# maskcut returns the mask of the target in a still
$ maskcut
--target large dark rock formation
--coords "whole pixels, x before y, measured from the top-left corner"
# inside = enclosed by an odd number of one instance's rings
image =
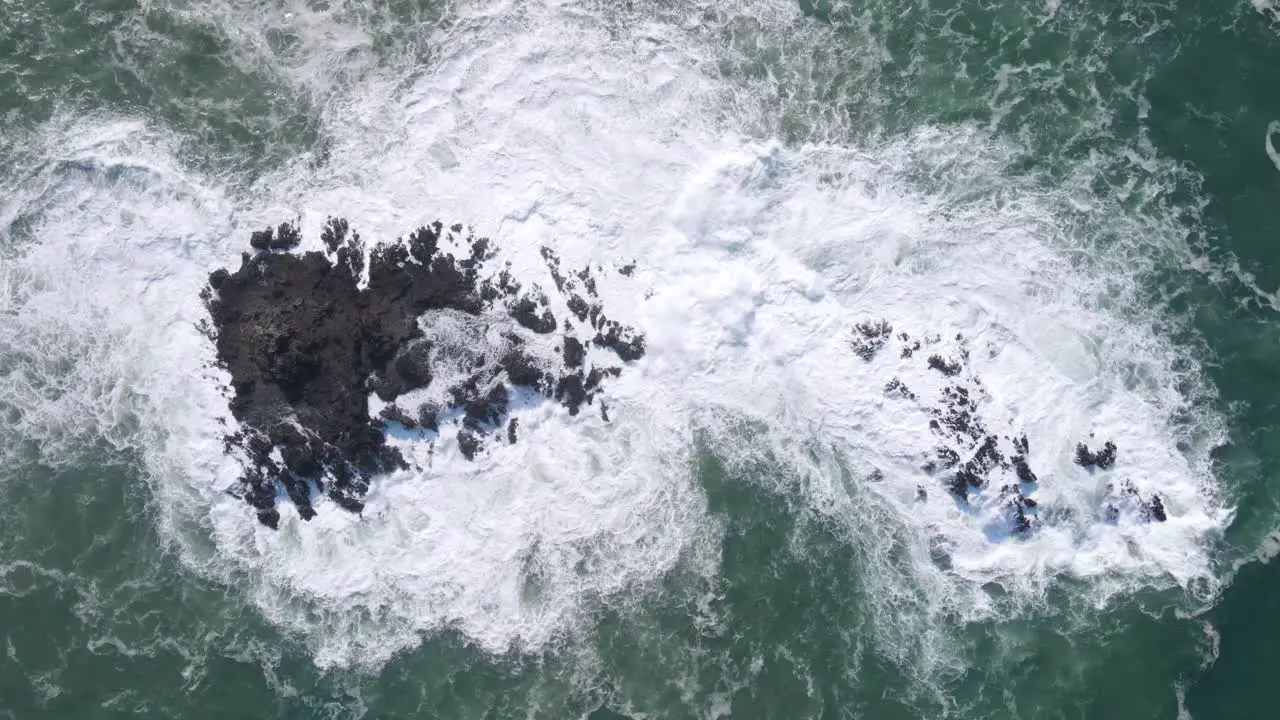
[[[543,254],[556,286],[574,313],[590,319],[588,343],[616,352],[617,364],[596,365],[570,325],[555,318],[546,294],[535,284],[525,291],[506,268],[492,277],[484,271],[493,254],[489,241],[438,223],[421,228],[402,241],[378,244],[369,251],[344,220],[330,219],[320,236],[326,252],[291,253],[302,237],[292,224],[254,233],[237,271],[215,270],[202,295],[211,316],[206,331],[216,344],[218,361],[231,375],[231,410],[241,429],[225,438],[228,450],[241,449],[249,460],[234,493],[255,508],[262,523],[278,527],[277,498],[283,490],[306,520],[314,516],[313,493],[325,493],[344,509],[360,512],[372,476],[407,465],[399,452],[385,442],[385,424],[391,422],[421,433],[437,433],[444,418],[458,423],[457,442],[464,457],[474,460],[493,431],[505,427],[508,442],[516,442],[516,419],[507,420],[508,406],[516,387],[564,405],[572,415],[594,401],[608,379],[621,373],[621,365],[644,356],[644,336],[605,317],[590,270],[562,274],[559,258],[547,249]],[[430,323],[452,312],[485,330],[479,336],[450,344],[447,333],[437,338]],[[407,393],[433,387],[445,375],[449,385],[436,394],[443,399],[410,408],[396,402]],[[523,330],[538,335],[559,334],[560,349],[546,358],[529,349]],[[368,412],[371,392],[388,404],[375,419]]]

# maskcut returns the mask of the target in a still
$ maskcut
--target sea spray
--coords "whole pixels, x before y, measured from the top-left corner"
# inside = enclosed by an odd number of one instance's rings
[[[862,558],[870,605],[974,621],[1041,611],[1048,591],[1064,578],[1082,579],[1095,602],[1144,587],[1212,587],[1211,542],[1230,519],[1207,460],[1222,423],[1202,402],[1211,394],[1179,350],[1133,307],[1147,223],[1113,204],[1015,172],[1019,149],[972,124],[930,126],[853,148],[839,140],[780,142],[748,135],[771,110],[736,93],[742,126],[724,117],[715,65],[718,49],[664,19],[621,25],[568,6],[469,6],[440,39],[440,53],[427,70],[373,65],[358,83],[325,85],[324,150],[230,184],[185,167],[165,129],[119,131],[114,120],[89,120],[76,133],[105,135],[92,143],[47,143],[39,193],[18,212],[27,238],[6,266],[7,308],[30,322],[7,326],[9,347],[38,342],[49,361],[7,376],[25,437],[52,447],[99,434],[143,456],[160,533],[197,571],[233,584],[269,619],[303,641],[321,666],[377,666],[449,627],[489,652],[550,649],[566,634],[591,629],[598,608],[637,604],[688,557],[714,555],[721,534],[694,469],[699,450],[720,458],[740,482],[805,501],[799,510],[824,516]],[[363,519],[324,509],[310,524],[289,516],[273,534],[224,493],[243,469],[218,440],[228,419],[226,381],[197,325],[206,315],[198,295],[207,273],[234,260],[250,230],[296,215],[307,237],[338,211],[371,236],[391,237],[437,216],[458,217],[501,240],[499,261],[552,283],[539,249],[548,246],[573,267],[634,259],[635,274],[600,283],[600,296],[649,338],[648,356],[612,386],[613,423],[534,404],[520,419],[521,444],[498,446],[474,464],[407,439],[402,451],[424,470],[391,472],[373,480]],[[892,406],[882,390],[894,376],[918,395],[942,393],[940,374],[884,354],[867,363],[848,343],[853,326],[876,317],[919,336],[969,337],[974,371],[988,388],[987,425],[1025,435],[1041,459],[1041,513],[1057,520],[1022,538],[990,533],[986,516],[958,507],[921,467],[937,441],[922,414]],[[1121,450],[1115,471],[1168,504],[1168,522],[1108,521],[1102,479],[1071,463],[1075,445],[1090,436],[1114,440]],[[878,643],[924,643],[906,622]],[[68,407],[46,416],[51,399]]]

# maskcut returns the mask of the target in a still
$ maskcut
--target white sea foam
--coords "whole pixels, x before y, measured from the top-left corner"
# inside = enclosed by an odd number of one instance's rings
[[[719,534],[691,469],[698,439],[733,468],[768,468],[748,479],[803,498],[865,555],[872,597],[903,636],[934,644],[926,624],[909,624],[903,601],[975,618],[991,611],[989,582],[1029,604],[1062,575],[1090,579],[1099,599],[1141,585],[1210,581],[1209,543],[1231,516],[1217,498],[1204,443],[1178,444],[1218,432],[1214,416],[1188,413],[1180,354],[1123,305],[1134,277],[1086,236],[1095,222],[1124,242],[1135,229],[1118,206],[1079,209],[1084,201],[1009,175],[1007,149],[971,128],[930,129],[872,147],[788,146],[749,137],[713,120],[726,90],[713,79],[714,49],[679,24],[616,22],[571,2],[465,5],[428,72],[368,76],[333,94],[325,105],[330,165],[286,167],[237,198],[178,169],[164,143],[137,127],[98,123],[82,141],[50,143],[47,165],[0,217],[27,213],[34,238],[3,270],[4,351],[37,346],[39,365],[1,375],[25,437],[52,443],[91,430],[144,452],[161,525],[194,567],[237,584],[269,618],[307,639],[321,665],[379,664],[427,634],[451,628],[488,650],[544,647],[603,600],[623,604],[692,553],[710,575]],[[361,519],[319,502],[317,519],[303,524],[286,505],[279,533],[260,528],[242,503],[222,493],[239,471],[217,440],[227,411],[208,343],[193,327],[203,314],[196,294],[207,271],[236,257],[248,226],[277,219],[297,211],[312,236],[327,214],[344,214],[370,240],[402,233],[427,220],[466,221],[495,238],[518,276],[550,284],[538,248],[552,246],[571,267],[639,262],[633,279],[607,273],[599,288],[613,316],[647,332],[650,354],[609,387],[612,423],[538,404],[519,410],[521,440],[466,463],[449,438],[396,438],[417,467],[378,480]],[[961,508],[919,465],[936,443],[925,414],[885,398],[884,383],[897,376],[924,400],[938,396],[941,376],[890,352],[865,363],[848,346],[851,323],[879,317],[916,336],[968,337],[974,370],[990,394],[982,413],[992,431],[1028,434],[1045,523],[1026,540],[993,530],[998,507],[990,493]],[[1092,437],[1116,441],[1121,461],[1107,476],[1165,498],[1169,522],[1105,521],[1102,479],[1071,464],[1074,443]],[[99,168],[84,179],[58,164]],[[908,568],[897,567],[891,547],[905,548]],[[734,107],[771,112],[735,95]]]
[[[1268,157],[1279,171],[1280,169],[1280,151],[1277,150],[1273,142],[1273,138],[1280,133],[1280,121],[1271,121],[1268,125],[1266,132],[1264,146]]]
[[[192,419],[180,397],[175,412],[139,418],[139,411],[153,392],[168,397],[169,366],[199,369],[205,350],[187,339],[193,319],[188,291],[204,274],[200,264],[226,260],[216,251],[229,226],[230,207],[216,190],[199,185],[177,169],[161,138],[136,122],[105,119],[75,129],[68,124],[56,126],[43,152],[45,163],[33,168],[15,185],[2,212],[8,230],[0,253],[0,355],[6,363],[0,378],[0,402],[17,432],[11,437],[34,440],[43,458],[53,463],[69,460],[88,436],[124,448],[136,446],[137,434],[173,420],[207,423],[220,413]]]
[[[1280,8],[1274,0],[1252,0],[1253,6],[1256,12],[1266,16],[1273,21],[1280,20]]]

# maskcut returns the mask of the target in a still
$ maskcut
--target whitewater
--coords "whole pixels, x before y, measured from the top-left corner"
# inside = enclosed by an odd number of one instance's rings
[[[322,668],[372,668],[448,629],[489,652],[540,651],[590,627],[600,609],[639,605],[675,570],[697,574],[708,598],[715,596],[723,528],[697,478],[701,457],[715,457],[738,481],[763,488],[829,525],[862,563],[871,603],[895,619],[876,626],[884,645],[947,653],[941,616],[969,621],[1045,611],[1047,593],[1064,581],[1079,585],[1092,607],[1142,588],[1173,588],[1204,600],[1219,589],[1214,544],[1234,515],[1212,472],[1211,452],[1225,431],[1190,349],[1176,345],[1143,305],[1144,239],[1154,233],[1176,246],[1182,229],[1126,212],[1125,198],[1099,199],[1081,178],[1052,181],[1014,169],[1015,149],[980,126],[923,127],[890,137],[851,136],[835,123],[798,142],[779,131],[781,118],[808,113],[802,91],[783,98],[717,73],[728,53],[705,23],[748,23],[771,37],[823,39],[793,8],[743,2],[720,12],[606,13],[590,2],[466,2],[424,41],[434,48],[428,65],[376,57],[363,19],[293,4],[272,10],[232,3],[191,10],[238,42],[232,57],[320,99],[323,145],[250,178],[216,171],[162,124],[140,117],[59,115],[19,142],[26,172],[5,175],[0,186],[0,414],[14,429],[0,453],[34,452],[55,467],[100,444],[140,457],[157,534],[191,569],[244,595],[264,617],[304,643]],[[224,375],[197,324],[206,316],[198,295],[212,269],[236,263],[250,231],[296,217],[313,249],[325,217],[341,214],[369,240],[396,238],[433,219],[466,223],[492,239],[519,279],[551,284],[539,250],[549,246],[571,267],[637,265],[631,277],[610,273],[598,290],[617,318],[646,332],[649,354],[608,389],[611,421],[538,404],[520,411],[521,441],[465,463],[447,436],[434,447],[399,437],[417,467],[377,479],[362,517],[327,506],[308,524],[284,505],[280,532],[266,530],[227,490],[241,469],[220,443],[229,417]],[[925,400],[939,397],[944,378],[893,351],[864,361],[850,347],[854,323],[881,319],[952,354],[964,346],[986,391],[981,417],[995,432],[1025,433],[1034,449],[1042,523],[1026,538],[992,530],[1000,506],[993,487],[964,507],[921,467],[937,443],[924,410],[888,398],[884,385],[897,377]],[[1164,498],[1168,522],[1106,517],[1107,486],[1124,482]],[[1105,475],[1072,464],[1076,442],[1106,439],[1120,446],[1120,463]],[[260,40],[273,32],[295,39],[284,55]]]

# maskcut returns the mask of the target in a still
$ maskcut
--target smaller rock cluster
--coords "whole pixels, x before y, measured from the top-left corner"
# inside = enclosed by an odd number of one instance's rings
[[[1105,495],[1108,499],[1103,511],[1104,518],[1109,522],[1115,522],[1120,519],[1122,507],[1136,507],[1138,516],[1147,521],[1163,522],[1167,520],[1167,513],[1162,499],[1155,493],[1144,499],[1129,479],[1122,480],[1118,488],[1113,482],[1108,482],[1105,489]],[[1117,448],[1113,442],[1107,440],[1101,449],[1092,453],[1085,443],[1077,444],[1074,460],[1075,464],[1087,469],[1109,470],[1116,464]]]
[[[1110,441],[1106,441],[1101,449],[1096,452],[1091,452],[1086,444],[1080,443],[1076,446],[1074,462],[1082,467],[1096,467],[1104,470],[1109,469],[1115,464],[1117,449],[1114,443]]]
[[[1033,529],[1039,504],[1032,496],[1042,480],[1032,467],[1030,442],[1025,434],[1001,435],[991,432],[982,421],[981,404],[986,396],[981,380],[967,370],[969,355],[964,337],[957,334],[953,353],[934,352],[926,358],[925,367],[940,374],[946,381],[937,404],[926,407],[930,430],[940,442],[922,468],[928,473],[940,476],[945,487],[959,502],[968,503],[972,494],[997,482],[1012,529],[1019,534]],[[941,346],[941,337],[937,335],[915,338],[903,331],[894,336],[892,327],[885,319],[856,323],[850,342],[853,352],[864,361],[870,361],[895,338],[900,347],[899,359],[910,360],[923,348]],[[1076,447],[1075,463],[1091,470],[1110,470],[1117,461],[1117,446],[1107,440],[1096,453],[1082,443]],[[1143,501],[1131,483],[1121,485],[1121,496],[1139,501],[1142,518],[1157,521],[1168,519],[1163,503],[1157,495]],[[887,397],[917,403],[920,399],[899,377],[893,377],[883,387]],[[1115,503],[1107,505],[1103,515],[1114,520],[1120,515]],[[919,488],[920,497],[927,494]]]

